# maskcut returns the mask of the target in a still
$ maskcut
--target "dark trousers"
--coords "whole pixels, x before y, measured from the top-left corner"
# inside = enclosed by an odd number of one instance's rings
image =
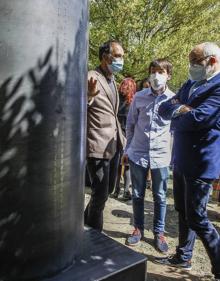
[[[105,202],[107,201],[109,195],[114,189],[116,184],[119,159],[119,153],[116,153],[114,157],[111,160],[107,159],[87,158],[87,167],[90,180],[91,184],[91,197],[89,203],[88,203],[84,213],[84,218],[85,224],[94,228],[102,232],[103,226],[103,211],[105,206]]]
[[[218,233],[207,217],[207,205],[212,181],[208,179],[194,178],[190,178],[181,173],[181,172],[176,165],[173,172],[174,186],[174,197],[175,207],[179,214],[179,244],[177,248],[177,254],[179,258],[185,261],[191,259],[196,236],[197,235],[201,240],[209,256],[212,266],[212,271],[215,276],[216,277],[220,278],[220,237]]]

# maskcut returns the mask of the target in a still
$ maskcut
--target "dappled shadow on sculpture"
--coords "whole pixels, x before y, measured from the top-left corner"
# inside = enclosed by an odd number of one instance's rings
[[[42,58],[36,59],[36,65],[18,78],[10,77],[0,86],[0,128],[2,133],[0,137],[0,202],[1,206],[0,221],[0,279],[5,281],[46,280],[60,281],[79,280],[123,280],[133,281],[133,275],[141,281],[145,280],[146,262],[145,257],[130,250],[102,234],[88,228],[83,234],[83,215],[85,152],[86,80],[86,55],[81,55],[85,48],[82,38],[85,34],[85,24],[80,22],[78,30],[74,39],[75,45],[73,52],[67,54],[67,61],[64,67],[64,74],[60,80],[61,66],[54,64],[55,46],[50,47]],[[124,257],[122,262],[118,262],[118,253]]]
[[[0,87],[0,175],[0,202],[1,206],[0,219],[0,277],[6,280],[23,280],[31,278],[38,278],[55,274],[65,268],[71,266],[79,252],[82,243],[83,221],[83,173],[85,162],[85,114],[86,110],[85,95],[86,61],[81,61],[82,57],[87,57],[80,55],[83,49],[82,33],[85,27],[80,24],[75,40],[75,47],[73,52],[68,54],[65,66],[65,81],[59,81],[59,67],[52,63],[52,57],[54,53],[54,47],[49,48],[45,55],[39,59],[34,67],[18,78],[10,77],[4,81]]]

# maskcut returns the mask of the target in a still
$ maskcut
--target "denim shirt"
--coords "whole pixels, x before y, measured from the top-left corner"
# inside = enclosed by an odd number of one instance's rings
[[[130,107],[127,118],[126,133],[127,142],[125,150],[125,154],[128,154],[129,159],[135,163],[145,168],[149,167],[153,169],[156,168],[168,167],[171,159],[171,143],[170,124],[170,120],[164,120],[158,113],[158,109],[161,103],[171,98],[175,95],[167,87],[163,94],[159,95],[155,95],[150,88],[146,88],[136,93]]]

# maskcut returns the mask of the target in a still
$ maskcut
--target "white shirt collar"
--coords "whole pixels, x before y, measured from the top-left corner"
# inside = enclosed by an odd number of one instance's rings
[[[212,76],[206,79],[208,81],[215,77],[216,75],[220,73],[220,70],[219,70],[215,72],[214,72]]]

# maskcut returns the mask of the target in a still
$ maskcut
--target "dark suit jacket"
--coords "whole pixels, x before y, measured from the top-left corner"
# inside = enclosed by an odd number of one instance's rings
[[[107,159],[111,159],[114,155],[117,149],[121,149],[125,144],[125,139],[122,133],[121,127],[118,120],[117,116],[119,103],[119,99],[116,84],[115,85],[116,93],[117,93],[116,97],[113,97],[114,94],[108,84],[106,79],[98,69],[94,71],[89,71],[88,78],[92,77],[97,80],[97,89],[100,91],[98,95],[94,97],[88,106],[87,115],[87,157],[103,158]]]
[[[218,74],[197,88],[189,98],[189,92],[195,81],[189,80],[184,84],[177,94],[172,99],[180,99],[180,104],[172,104],[170,99],[162,104],[159,109],[159,114],[165,119],[172,119],[171,127],[174,131],[174,161],[186,176],[197,178],[211,179],[218,178],[220,174],[220,74]],[[178,117],[174,118],[173,114],[180,105],[181,104],[185,104],[191,106],[193,110]]]

